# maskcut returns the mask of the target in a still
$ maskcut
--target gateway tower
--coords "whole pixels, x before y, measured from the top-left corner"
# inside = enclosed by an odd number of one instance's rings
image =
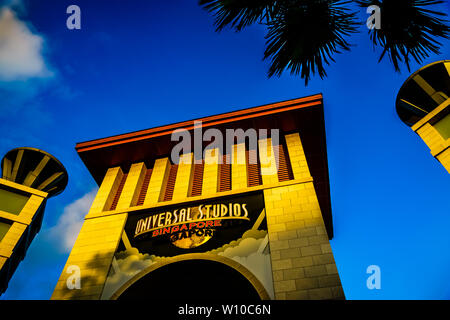
[[[329,242],[333,236],[322,94],[276,103],[76,144],[77,152],[99,186],[98,191],[54,291],[52,299],[176,299],[217,300],[222,298],[243,299],[344,299],[344,294]]]
[[[21,260],[25,257],[26,252],[33,239],[40,229],[47,199],[60,193],[65,189],[68,181],[68,176],[64,167],[56,158],[44,151],[38,149],[25,147],[11,150],[4,157],[1,163],[2,171],[2,178],[0,178],[0,294],[6,290],[9,281]]]

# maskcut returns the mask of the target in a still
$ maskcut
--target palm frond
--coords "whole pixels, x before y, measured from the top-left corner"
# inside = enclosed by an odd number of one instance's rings
[[[383,51],[379,58],[379,62],[387,55],[392,63],[396,71],[400,72],[400,65],[403,61],[409,72],[411,58],[421,65],[425,58],[429,57],[430,53],[439,54],[439,49],[442,44],[436,39],[440,38],[449,39],[450,31],[447,20],[441,18],[447,15],[443,13],[425,8],[427,7],[444,3],[445,1],[435,0],[360,0],[357,3],[362,7],[367,7],[371,5],[378,5],[381,10],[381,29],[375,29],[369,30],[369,36],[374,45],[383,47]]]
[[[317,73],[323,79],[326,75],[325,66],[333,59],[333,55],[339,53],[343,50],[350,50],[350,46],[344,37],[356,32],[357,23],[355,14],[343,6],[351,1],[331,0],[292,0],[279,2],[280,8],[268,24],[267,45],[263,59],[270,59],[271,63],[268,74],[270,78],[274,75],[279,76],[287,69],[294,75],[300,75],[305,81],[306,86],[312,74]]]
[[[237,31],[241,31],[245,27],[259,21],[268,21],[276,8],[277,4],[277,0],[200,0],[198,4],[215,16],[215,21],[216,31],[221,31],[224,27],[229,26]]]

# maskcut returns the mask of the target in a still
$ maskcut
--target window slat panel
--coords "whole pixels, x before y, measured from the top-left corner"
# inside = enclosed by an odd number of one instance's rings
[[[246,151],[247,163],[247,168],[248,186],[250,187],[254,186],[258,186],[262,184],[262,181],[260,165],[258,157],[256,150],[248,150]]]
[[[125,175],[124,173],[120,182],[117,190],[110,208],[110,210],[115,210],[121,194],[128,174],[126,172]]]
[[[193,180],[191,192],[191,196],[200,196],[202,192],[203,175],[204,169],[204,161],[201,162],[203,163],[195,163],[194,166]]]
[[[168,201],[172,200],[177,172],[178,168],[178,165],[176,164],[172,164],[170,168],[169,175],[166,187],[163,201]]]
[[[147,192],[148,187],[150,180],[152,172],[152,169],[147,169],[141,188],[138,199],[137,204],[137,206],[143,205]]]
[[[292,170],[286,149],[285,144],[280,144],[282,145],[274,146],[274,148],[275,158],[278,163],[278,178],[279,182],[291,180],[293,179],[293,175]]]
[[[222,163],[220,164],[219,181],[219,192],[227,191],[231,190],[231,159],[230,155],[223,155],[222,158]]]

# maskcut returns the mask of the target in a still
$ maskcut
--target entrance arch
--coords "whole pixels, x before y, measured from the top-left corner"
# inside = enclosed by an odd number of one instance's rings
[[[112,295],[110,299],[156,299],[187,299],[198,300],[239,299],[252,300],[259,299],[266,300],[271,299],[261,282],[246,268],[232,259],[218,255],[201,253],[191,253],[168,258],[161,262],[156,263],[138,273],[124,284]]]

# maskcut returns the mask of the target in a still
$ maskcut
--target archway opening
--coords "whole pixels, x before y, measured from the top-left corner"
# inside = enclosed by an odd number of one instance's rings
[[[203,301],[211,300],[215,301],[234,300],[261,300],[260,296],[248,279],[235,269],[222,263],[209,260],[194,259],[176,262],[161,267],[145,275],[130,286],[117,298],[120,300],[159,300],[170,299],[174,300]]]

